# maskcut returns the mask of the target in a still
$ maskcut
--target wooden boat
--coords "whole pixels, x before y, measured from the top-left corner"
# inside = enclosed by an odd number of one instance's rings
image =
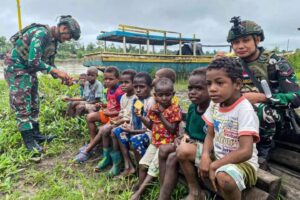
[[[129,69],[134,69],[138,71],[144,71],[151,72],[157,69],[165,67],[173,68],[178,74],[183,74],[191,72],[195,68],[208,66],[213,56],[204,56],[202,50],[200,40],[195,37],[191,38],[184,38],[181,33],[176,32],[151,29],[125,25],[119,25],[119,30],[108,32],[103,32],[96,38],[100,41],[104,41],[104,51],[85,55],[84,58],[84,66],[90,67],[91,66],[103,67],[108,66],[117,66],[120,70]],[[106,42],[116,42],[123,43],[123,52],[120,53],[106,52]],[[177,55],[167,55],[167,47],[173,45],[179,45]],[[139,45],[139,52],[135,53],[127,52],[127,44],[135,44]],[[154,49],[156,45],[163,46],[163,53],[157,54]],[[146,45],[146,53],[141,53],[142,45]],[[178,35],[178,37],[170,36],[170,34],[174,35]],[[152,52],[150,52],[150,48],[152,45]],[[228,46],[227,44],[222,46]]]

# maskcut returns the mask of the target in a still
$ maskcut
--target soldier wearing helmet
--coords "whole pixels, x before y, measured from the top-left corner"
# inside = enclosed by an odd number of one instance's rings
[[[80,27],[77,21],[69,15],[65,16],[61,16],[57,26],[49,27],[50,26],[34,23],[24,28],[19,32],[12,36],[10,40],[14,47],[6,54],[4,59],[5,63],[4,74],[10,90],[10,106],[16,113],[16,119],[19,131],[20,131],[26,147],[30,151],[36,150],[41,154],[43,150],[39,143],[47,141],[48,143],[55,137],[51,136],[45,136],[40,133],[38,119],[39,110],[38,89],[38,83],[37,72],[41,71],[51,74],[53,77],[60,78],[65,84],[70,85],[72,82],[72,78],[66,73],[58,69],[54,62],[58,43],[62,43],[71,39],[78,40],[81,32]]]
[[[275,54],[275,52],[267,52],[263,47],[259,47],[259,43],[263,41],[265,38],[263,30],[259,25],[252,21],[245,20],[241,21],[239,17],[233,17],[230,22],[234,23],[229,32],[226,40],[232,45],[232,49],[243,65],[244,70],[243,77],[243,86],[242,90],[243,94],[255,107],[260,121],[260,141],[257,145],[260,167],[266,170],[271,148],[273,144],[272,140],[274,135],[284,129],[293,129],[293,125],[287,119],[285,114],[287,109],[291,109],[298,108],[300,104],[300,89],[298,85],[298,81],[296,77],[293,69],[289,63],[283,58]],[[263,92],[260,83],[261,80],[266,80],[268,83],[272,93],[272,97],[268,99]]]

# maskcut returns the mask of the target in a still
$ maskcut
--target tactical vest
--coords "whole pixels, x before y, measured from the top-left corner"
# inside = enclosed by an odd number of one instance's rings
[[[248,65],[251,71],[260,83],[261,80],[267,80],[271,89],[272,93],[278,93],[277,88],[278,90],[278,79],[277,77],[278,71],[276,68],[276,62],[272,62],[272,57],[276,54],[273,52],[269,52],[263,51],[257,60],[253,61],[255,62],[248,63]],[[258,90],[253,83],[249,75],[244,71],[243,74],[243,85],[242,92],[259,92]]]
[[[28,31],[33,28],[43,27],[48,30],[49,34],[51,34],[50,26],[34,23],[27,26],[20,31],[13,35],[10,39],[11,42],[18,53],[26,66],[28,62],[29,50],[30,41],[25,41],[23,37],[23,33],[24,34]],[[44,62],[48,64],[53,66],[54,64],[55,55],[57,51],[57,41],[49,41],[44,48],[44,52],[41,58]],[[22,45],[17,45],[18,41],[22,43]],[[28,39],[31,40],[31,38]]]

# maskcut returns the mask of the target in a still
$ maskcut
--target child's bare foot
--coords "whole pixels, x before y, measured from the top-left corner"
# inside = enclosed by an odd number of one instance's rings
[[[128,168],[124,170],[120,175],[122,177],[127,177],[134,174],[136,172],[135,169],[136,168]]]
[[[136,193],[135,192],[139,189],[139,183],[135,183],[137,184],[134,184],[132,188],[132,192]]]
[[[141,197],[139,193],[137,192],[135,193],[131,196],[130,200],[140,200],[140,196]]]
[[[207,197],[205,192],[199,191],[193,191],[195,192],[191,192],[184,198],[181,200],[200,200],[198,199],[202,200],[206,200],[206,196]]]

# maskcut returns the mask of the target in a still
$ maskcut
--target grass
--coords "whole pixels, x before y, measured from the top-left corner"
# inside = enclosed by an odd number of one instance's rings
[[[53,141],[50,145],[46,144],[44,146],[46,152],[43,156],[41,161],[37,163],[32,161],[27,153],[25,148],[22,144],[22,139],[16,127],[16,123],[14,119],[14,114],[9,107],[8,91],[5,81],[0,81],[0,153],[0,199],[12,200],[19,199],[40,199],[44,200],[51,199],[68,199],[72,200],[91,199],[109,199],[123,200],[128,199],[131,195],[131,187],[137,180],[137,178],[115,180],[107,178],[105,172],[96,174],[93,170],[99,160],[95,158],[85,164],[77,165],[72,161],[78,150],[88,139],[88,135],[86,123],[84,118],[77,118],[67,119],[63,116],[67,105],[61,100],[61,96],[65,95],[72,96],[78,94],[79,90],[78,86],[73,86],[69,88],[61,85],[59,81],[42,75],[40,79],[41,110],[39,119],[41,123],[41,129],[44,134],[55,134],[59,137]],[[159,186],[158,182],[154,182],[152,186],[148,188],[143,199],[157,199],[159,191]],[[186,190],[183,186],[178,186],[171,199],[178,199],[184,197]],[[183,83],[178,83],[175,88],[184,89]]]

